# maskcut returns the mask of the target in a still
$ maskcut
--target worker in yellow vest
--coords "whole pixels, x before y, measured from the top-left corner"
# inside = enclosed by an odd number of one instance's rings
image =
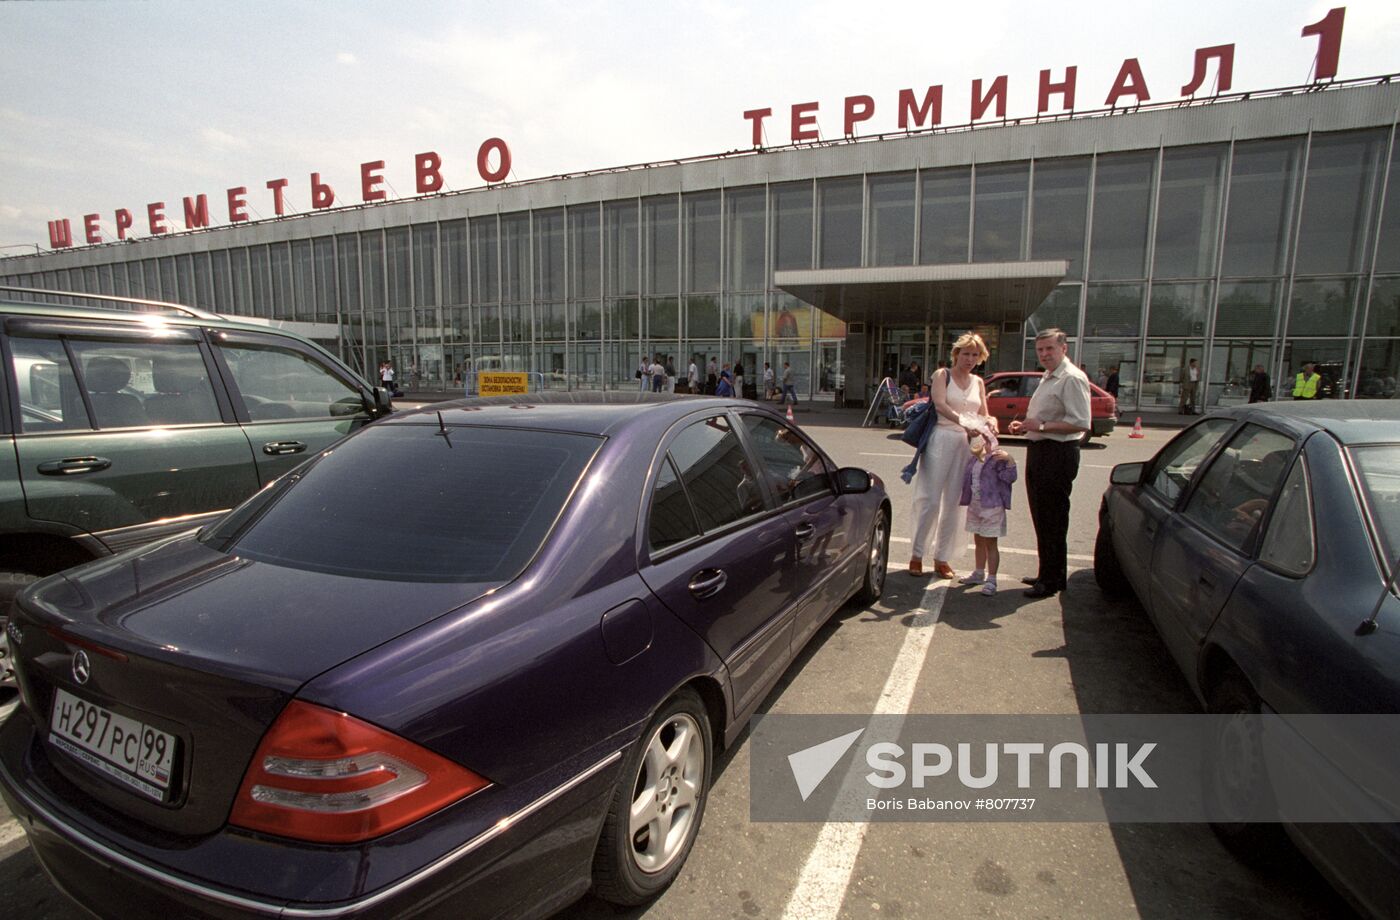
[[[1303,366],[1303,370],[1296,375],[1295,384],[1292,393],[1294,399],[1305,399],[1310,400],[1318,398],[1321,376],[1315,372],[1315,366],[1313,362],[1306,362]]]

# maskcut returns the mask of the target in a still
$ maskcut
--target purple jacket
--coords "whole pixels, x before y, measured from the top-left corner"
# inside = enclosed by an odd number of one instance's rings
[[[1012,485],[1018,478],[1017,466],[1008,460],[994,458],[987,461],[982,470],[980,486],[983,507],[996,507],[998,502],[1002,508],[1010,509]],[[974,457],[969,459],[965,468],[960,505],[965,506],[970,505],[972,498],[972,477],[978,461]]]

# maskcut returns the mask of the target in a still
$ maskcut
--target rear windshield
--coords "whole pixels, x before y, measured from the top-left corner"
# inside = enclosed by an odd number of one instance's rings
[[[326,456],[266,488],[205,534],[204,541],[227,553],[267,563],[362,578],[414,581],[498,581],[513,578],[534,555],[602,441],[596,437],[563,433],[484,428],[449,428],[445,438],[436,426],[394,425],[371,427],[339,444]]]
[[[1379,533],[1387,565],[1394,566],[1400,553],[1400,445],[1376,445],[1351,448],[1351,452],[1358,472],[1366,502]]]

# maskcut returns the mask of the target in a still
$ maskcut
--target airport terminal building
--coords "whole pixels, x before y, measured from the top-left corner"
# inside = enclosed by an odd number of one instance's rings
[[[225,314],[297,323],[371,377],[386,359],[424,388],[453,388],[476,369],[527,370],[547,387],[632,387],[640,355],[669,354],[682,376],[692,355],[742,363],[748,375],[790,361],[803,397],[862,402],[881,379],[913,360],[934,367],[960,333],[978,330],[992,348],[988,371],[1036,367],[1031,342],[1036,330],[1057,325],[1072,337],[1071,356],[1093,376],[1117,365],[1125,410],[1176,409],[1182,368],[1199,359],[1205,406],[1245,402],[1250,370],[1262,364],[1284,397],[1303,361],[1317,362],[1333,396],[1395,398],[1400,374],[1400,160],[1395,153],[1400,80],[1381,78],[1110,111],[1004,121],[768,149],[499,185],[0,260],[0,284],[179,301]]]

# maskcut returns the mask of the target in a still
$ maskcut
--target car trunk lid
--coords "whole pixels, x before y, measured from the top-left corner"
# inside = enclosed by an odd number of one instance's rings
[[[261,737],[300,686],[316,675],[493,590],[492,584],[390,582],[291,569],[224,555],[187,536],[145,553],[104,560],[45,581],[24,598],[15,614],[26,639],[18,649],[25,699],[45,741],[44,752],[56,771],[85,795],[144,825],[180,835],[208,834],[222,827],[249,761]]]

